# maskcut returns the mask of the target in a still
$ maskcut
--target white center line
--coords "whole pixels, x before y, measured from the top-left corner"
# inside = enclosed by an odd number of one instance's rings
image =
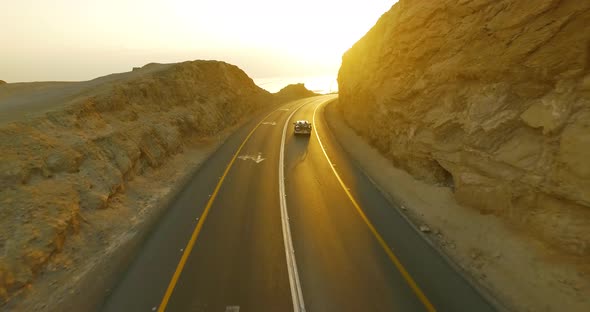
[[[285,248],[288,270],[290,285],[292,297],[294,312],[305,312],[305,307],[299,278],[297,268],[291,234],[287,209],[284,175],[284,152],[287,129],[290,124],[289,122],[296,111],[309,102],[306,102],[291,112],[286,121],[283,129],[279,159],[279,184],[281,216],[282,225]]]

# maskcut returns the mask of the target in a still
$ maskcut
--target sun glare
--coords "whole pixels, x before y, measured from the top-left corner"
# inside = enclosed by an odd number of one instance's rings
[[[254,78],[282,76],[329,75],[335,76],[340,64],[342,54],[369,30],[383,13],[389,10],[395,1],[391,0],[351,1],[321,0],[280,1],[272,0],[104,0],[97,2],[70,0],[44,1],[12,1],[6,10],[0,10],[0,23],[6,31],[0,40],[0,68],[4,68],[3,78],[12,81],[51,80],[79,80],[88,79],[152,62],[175,62],[198,59],[218,59],[237,65]]]
[[[221,44],[237,51],[241,49],[260,49],[272,51],[288,56],[295,64],[304,63],[330,65],[333,71],[338,69],[342,54],[349,48],[373,26],[379,17],[393,5],[395,1],[339,1],[333,0],[315,1],[311,0],[289,1],[258,0],[246,1],[199,1],[177,0],[172,3],[181,23],[196,33],[206,29],[208,37],[219,39]]]

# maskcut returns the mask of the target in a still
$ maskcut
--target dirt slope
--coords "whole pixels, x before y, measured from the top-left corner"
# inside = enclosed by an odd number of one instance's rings
[[[130,72],[112,74],[87,81],[73,82],[58,82],[60,81],[42,82],[12,83],[3,85],[2,89],[0,89],[0,123],[19,120],[41,115],[51,110],[59,109],[66,105],[79,102],[88,97],[111,91],[113,85],[122,83],[161,71],[168,69],[175,64],[163,64],[151,63],[139,68],[135,68]]]
[[[344,55],[339,75],[340,107],[346,121],[360,134],[367,139],[397,166],[426,181],[452,187],[459,203],[505,218],[519,229],[570,255],[590,258],[590,117],[590,2],[570,0],[533,0],[413,1],[401,0],[383,15],[372,29]]]
[[[71,266],[60,253],[71,239],[75,241],[98,229],[91,221],[97,216],[118,214],[104,209],[120,204],[118,197],[134,179],[140,179],[144,173],[165,166],[191,142],[213,137],[243,120],[259,109],[272,105],[274,100],[271,94],[259,88],[242,70],[230,64],[214,61],[195,61],[168,65],[150,64],[131,73],[106,76],[87,82],[65,84],[69,91],[57,91],[58,87],[50,86],[55,92],[45,98],[52,109],[33,118],[20,115],[13,121],[0,124],[0,246],[0,305],[26,289],[30,289],[37,276],[45,271],[49,265],[53,268]],[[4,98],[14,101],[32,94],[35,101],[40,96],[38,89],[27,93],[21,90],[37,88],[38,84],[15,86],[9,83],[0,88],[0,107]],[[121,218],[112,217],[110,222],[129,222],[129,218],[136,218],[127,206]],[[100,256],[102,250],[95,250],[88,255],[92,257]],[[87,84],[84,88],[71,91],[77,84]],[[89,248],[86,244],[77,242],[80,248]],[[68,103],[62,103],[63,98],[68,98]]]

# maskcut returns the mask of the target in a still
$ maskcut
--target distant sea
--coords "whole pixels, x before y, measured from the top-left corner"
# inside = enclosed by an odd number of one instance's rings
[[[336,77],[332,76],[310,76],[306,77],[281,77],[259,78],[253,79],[256,84],[262,88],[272,93],[278,92],[281,89],[289,84],[304,83],[306,88],[317,93],[324,94],[338,91],[338,86]]]

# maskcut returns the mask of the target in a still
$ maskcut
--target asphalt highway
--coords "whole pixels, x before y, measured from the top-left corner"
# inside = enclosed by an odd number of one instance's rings
[[[494,311],[493,306],[444,260],[400,214],[397,206],[386,199],[341,148],[337,139],[333,137],[323,117],[323,106],[335,99],[333,95],[309,98],[288,103],[265,115],[259,116],[234,133],[202,166],[156,226],[132,264],[103,304],[102,311],[446,311]],[[311,135],[294,135],[292,122],[305,119],[314,123]]]

